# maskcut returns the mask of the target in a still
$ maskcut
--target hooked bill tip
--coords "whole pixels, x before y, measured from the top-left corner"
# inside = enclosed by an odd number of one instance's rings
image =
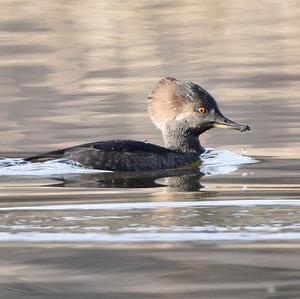
[[[240,130],[242,132],[250,131],[250,126],[247,125],[243,125]]]

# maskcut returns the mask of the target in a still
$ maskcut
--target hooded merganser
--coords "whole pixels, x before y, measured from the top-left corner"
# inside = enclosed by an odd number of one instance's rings
[[[165,147],[160,146],[141,141],[117,140],[95,142],[57,150],[26,158],[25,161],[36,162],[41,162],[56,159],[65,159],[72,160],[90,168],[96,169],[116,171],[143,171],[169,169],[180,167],[200,160],[200,154],[204,153],[204,148],[200,145],[199,135],[214,127],[230,128],[238,130],[242,132],[250,130],[249,126],[231,121],[221,113],[214,98],[205,90],[198,85],[188,81],[179,80],[170,77],[166,77],[158,82],[156,86],[148,97],[149,101],[149,113],[152,120],[156,127],[162,131]]]

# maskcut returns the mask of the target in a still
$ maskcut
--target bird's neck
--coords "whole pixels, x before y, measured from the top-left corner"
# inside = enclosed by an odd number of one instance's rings
[[[173,123],[170,125],[166,124],[162,130],[165,146],[166,147],[175,151],[193,153],[200,154],[204,152],[204,148],[200,144],[199,136],[195,134],[190,133],[185,124],[171,122]]]

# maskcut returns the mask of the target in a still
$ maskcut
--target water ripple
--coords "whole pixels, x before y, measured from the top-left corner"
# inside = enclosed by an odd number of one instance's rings
[[[217,208],[237,206],[238,207],[265,206],[300,206],[300,200],[294,199],[290,200],[286,199],[275,199],[255,200],[250,199],[248,200],[229,200],[221,201],[223,200],[211,201],[181,201],[152,202],[139,202],[117,203],[86,204],[73,204],[53,205],[18,207],[4,207],[0,208],[0,211],[28,211],[69,210],[128,210],[145,209],[178,208],[201,207],[212,207]]]

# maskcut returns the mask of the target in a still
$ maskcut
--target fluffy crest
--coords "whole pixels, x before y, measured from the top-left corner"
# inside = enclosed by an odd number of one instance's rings
[[[181,113],[185,110],[188,102],[191,103],[195,101],[195,95],[193,89],[191,86],[192,83],[188,81],[181,81],[171,77],[167,77],[159,81],[148,97],[149,101],[148,111],[153,122],[157,128],[162,129],[165,124],[169,121],[174,119]]]

